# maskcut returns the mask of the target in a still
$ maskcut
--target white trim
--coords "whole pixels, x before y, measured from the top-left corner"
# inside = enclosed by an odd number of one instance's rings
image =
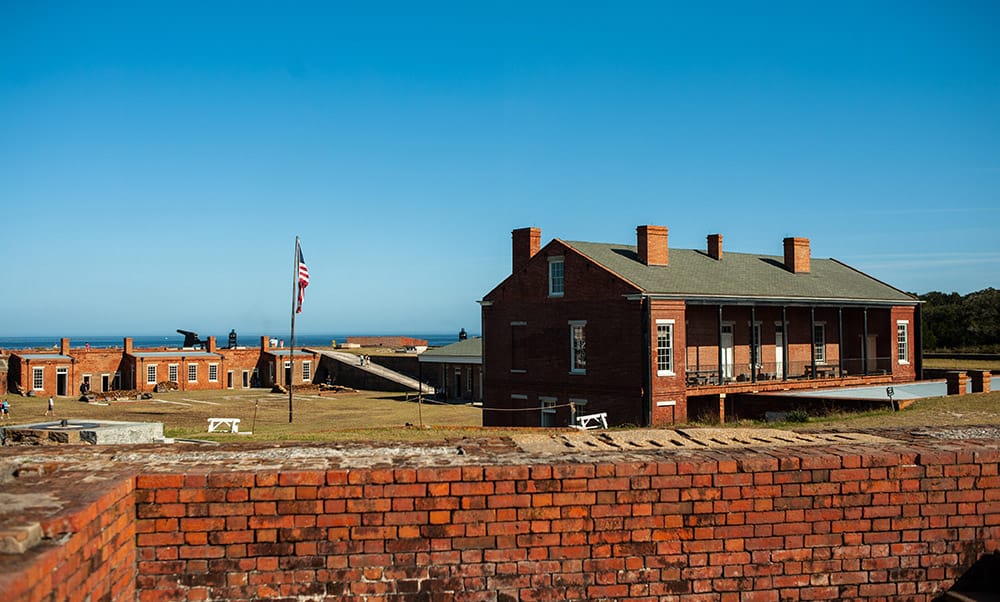
[[[157,371],[157,364],[146,364],[146,384],[157,384],[157,380],[158,376]],[[149,377],[152,376],[152,379]]]
[[[482,356],[432,356],[425,359],[422,355],[418,357],[420,363],[441,364],[469,364],[482,365]]]
[[[208,365],[208,378],[209,382],[218,382],[219,368],[219,363],[212,363]],[[212,377],[213,367],[215,371],[215,378]]]
[[[191,383],[192,382],[197,383],[199,378],[198,371],[198,363],[188,363],[186,367],[187,367],[187,382]],[[192,380],[192,367],[194,370],[194,377]]]
[[[676,406],[676,401],[672,400],[667,400],[669,401],[661,401],[656,403],[657,407],[667,407]]]
[[[174,363],[172,364],[168,364],[168,381],[175,382],[180,382],[179,375],[179,364]]]
[[[896,336],[897,358],[897,363],[900,365],[909,365],[909,344],[910,340],[909,329],[909,320],[896,320],[897,328]],[[905,339],[903,342],[903,348],[905,352],[905,360],[899,353],[900,342],[899,337],[899,326],[904,324]]]
[[[568,401],[576,406],[583,406],[587,405],[588,401],[587,399],[575,398],[569,398],[569,400]]]
[[[554,298],[559,297],[563,297],[565,292],[565,257],[560,255],[561,256],[552,256],[548,257],[548,296]],[[557,263],[562,267],[560,269],[560,291],[553,291],[553,273],[552,275],[553,265]]]
[[[44,366],[32,366],[32,390],[44,390]],[[36,375],[40,373],[41,374],[41,378],[36,378]],[[37,381],[40,385],[35,386]]]
[[[673,369],[674,365],[674,332],[676,321],[673,319],[655,319],[655,326],[657,326],[656,339],[656,363],[658,369],[659,363],[659,325],[669,325],[669,352],[668,357],[670,369],[664,370],[657,369],[656,374],[659,377],[668,377],[677,376]]]

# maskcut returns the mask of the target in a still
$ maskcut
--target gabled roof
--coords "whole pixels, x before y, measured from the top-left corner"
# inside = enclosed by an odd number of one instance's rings
[[[438,363],[482,363],[482,340],[479,336],[460,341],[442,347],[428,350],[419,355],[419,361],[423,362]]]
[[[810,273],[792,273],[785,267],[783,257],[742,253],[725,252],[719,261],[702,251],[670,248],[667,266],[648,266],[639,261],[635,246],[586,242],[561,241],[591,260],[637,286],[646,294],[689,299],[705,298],[814,302],[818,300],[888,304],[915,304],[919,302],[916,298],[833,259],[810,258]]]

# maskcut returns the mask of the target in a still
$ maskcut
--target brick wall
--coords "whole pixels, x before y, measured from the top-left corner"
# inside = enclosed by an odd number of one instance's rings
[[[931,600],[983,554],[1000,548],[1000,449],[976,445],[904,446],[885,451],[831,448],[691,454],[675,458],[611,459],[568,464],[376,468],[278,472],[270,470],[177,475],[144,475],[137,478],[137,499],[140,599],[248,599],[265,597],[330,596],[390,599],[534,600],[649,599],[677,594],[683,600]]]
[[[284,461],[274,447],[254,462],[255,447],[213,448],[213,455],[238,452],[241,462],[213,461],[199,449],[177,449],[178,463],[156,462],[157,450],[124,453],[135,457],[119,478],[82,482],[67,472],[45,483],[4,483],[5,494],[57,488],[58,495],[43,494],[72,506],[41,522],[49,539],[23,555],[0,555],[0,589],[4,600],[209,600],[291,599],[452,600],[674,600],[719,602],[753,600],[933,600],[984,555],[1000,550],[1000,446],[994,441],[907,443],[896,441],[879,446],[841,446],[672,452],[580,453],[557,459],[483,447],[445,459],[420,456],[342,465],[322,448],[292,450]],[[89,470],[120,452],[81,452],[79,470]],[[73,452],[62,450],[58,461],[69,464]]]
[[[134,600],[136,596],[136,556],[134,480],[128,476],[98,486],[93,482],[76,495],[68,511],[60,511],[37,522],[46,539],[23,554],[0,554],[0,598],[6,601],[35,601]],[[29,502],[27,511],[19,507],[18,513],[28,512],[28,520],[11,525],[0,525],[0,538],[25,538],[27,533],[26,526],[32,523]],[[28,493],[14,484],[4,483],[5,505],[21,505],[20,495]]]

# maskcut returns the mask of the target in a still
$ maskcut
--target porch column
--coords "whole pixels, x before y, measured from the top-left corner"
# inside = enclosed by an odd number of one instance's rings
[[[815,352],[816,348],[815,329],[815,306],[810,307],[810,335],[811,347],[810,351],[811,363],[811,378],[816,379],[816,356]]]
[[[789,355],[788,354],[788,330],[787,321],[786,306],[782,305],[782,310],[782,381],[787,380],[788,376]]]
[[[868,314],[867,307],[863,307],[863,324],[862,347],[862,355],[863,375],[868,376],[868,352],[867,348],[868,332]]]
[[[838,373],[840,378],[844,378],[844,351],[843,328],[843,308],[841,305],[838,309]]]
[[[757,367],[759,360],[757,352],[757,346],[758,342],[755,336],[756,331],[755,327],[756,321],[755,305],[751,305],[750,335],[751,347],[751,382],[756,383],[757,381]]]
[[[717,372],[717,384],[722,385],[724,381],[723,370],[723,357],[722,338],[723,316],[723,307],[721,304],[718,306],[717,337],[718,361]]]

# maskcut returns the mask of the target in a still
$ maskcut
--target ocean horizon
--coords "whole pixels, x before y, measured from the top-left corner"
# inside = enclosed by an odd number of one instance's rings
[[[119,348],[123,346],[123,339],[127,336],[133,339],[134,348],[173,347],[182,347],[185,336],[175,333],[162,335],[130,335],[114,336],[110,335],[70,336],[70,349],[82,349],[89,345],[93,349]],[[427,340],[430,347],[438,347],[450,344],[458,341],[458,333],[403,333],[381,334],[362,333],[340,334],[296,334],[295,341],[296,347],[320,346],[327,347],[334,341],[341,343],[346,342],[348,336],[401,336]],[[7,336],[0,338],[0,349],[38,349],[59,348],[61,336]],[[239,347],[257,347],[262,336],[282,341],[286,347],[291,345],[287,332],[282,334],[268,333],[237,334]],[[202,340],[214,335],[220,348],[228,346],[229,332],[217,334],[208,334],[198,333]],[[479,335],[470,333],[470,337]]]

